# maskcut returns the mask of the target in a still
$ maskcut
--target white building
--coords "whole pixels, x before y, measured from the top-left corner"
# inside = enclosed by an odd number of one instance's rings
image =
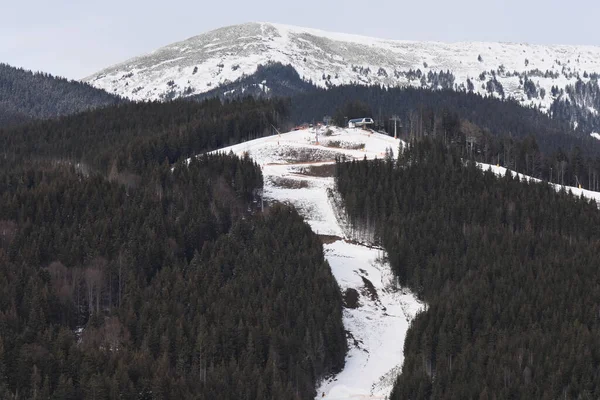
[[[349,128],[362,127],[373,124],[374,122],[372,118],[358,118],[356,119],[352,119],[348,121],[348,126]]]

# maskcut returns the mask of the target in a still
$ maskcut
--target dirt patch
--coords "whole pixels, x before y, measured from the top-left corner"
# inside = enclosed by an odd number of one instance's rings
[[[336,140],[331,140],[325,144],[325,146],[333,148],[337,148],[351,150],[361,150],[365,148],[365,143],[359,143],[347,142]]]
[[[363,246],[372,249],[376,249],[383,250],[383,247],[365,241],[361,241],[349,239],[344,239],[345,242],[351,244]]]
[[[282,177],[271,177],[270,180],[274,186],[283,188],[288,189],[300,189],[309,187],[309,183],[304,180],[294,179]]]
[[[335,172],[336,164],[325,164],[324,165],[312,166],[307,167],[303,167],[298,173],[302,175],[317,177],[330,177],[334,176]]]
[[[323,162],[335,160],[337,153],[332,151],[326,150],[321,148],[301,147],[299,148],[293,147],[281,149],[279,153],[279,157],[283,158],[286,162],[295,164],[299,163],[314,162]]]
[[[322,244],[331,244],[340,240],[342,240],[342,238],[338,236],[332,235],[319,235],[319,237],[321,240]]]
[[[283,165],[288,166],[307,165],[314,164],[314,162],[312,161],[307,161],[303,162],[275,162],[267,163],[264,165],[271,166],[279,166]],[[318,162],[326,162],[335,163],[335,159],[331,159],[323,160]]]

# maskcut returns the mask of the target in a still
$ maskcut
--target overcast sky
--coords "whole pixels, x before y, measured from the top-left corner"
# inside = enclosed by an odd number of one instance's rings
[[[600,14],[600,1],[592,0],[559,1],[553,0],[484,0],[382,1],[348,0],[344,1],[304,0],[290,2],[283,0],[194,0],[104,0],[100,1],[46,0],[6,1],[2,5],[2,22],[0,26],[0,62],[75,79],[83,78],[103,68],[137,55],[144,54],[157,48],[219,27],[252,21],[273,22],[392,39],[454,41],[490,41],[523,42],[543,44],[571,44],[600,45],[600,35],[597,21]]]

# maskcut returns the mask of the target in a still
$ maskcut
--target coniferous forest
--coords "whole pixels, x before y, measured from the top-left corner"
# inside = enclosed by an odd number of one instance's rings
[[[261,213],[257,201],[263,178],[259,167],[249,159],[225,154],[185,158],[241,139],[270,133],[269,124],[285,113],[285,102],[248,99],[222,104],[217,100],[202,103],[124,104],[56,120],[39,122],[1,132],[3,153],[0,176],[0,398],[5,399],[214,399],[313,399],[317,380],[343,368],[346,349],[341,293],[324,258],[320,241],[293,209],[276,205]]]
[[[49,74],[39,72],[35,73],[19,68],[12,67],[6,64],[0,63],[0,128],[26,123],[36,119],[53,118],[78,113],[89,109],[121,103],[125,101],[117,96],[93,87],[88,84],[53,76]]]
[[[342,295],[324,258],[321,242],[294,209],[281,205],[259,207],[263,179],[260,167],[247,157],[206,152],[273,133],[273,128],[319,119],[330,113],[340,126],[349,118],[370,115],[388,132],[394,132],[388,117],[397,113],[403,122],[399,132],[411,145],[395,160],[338,162],[335,177],[350,223],[384,247],[399,282],[414,291],[428,306],[413,322],[405,343],[405,362],[392,393],[392,399],[421,398],[596,398],[600,396],[600,284],[596,258],[600,246],[600,216],[597,205],[542,184],[525,183],[479,170],[472,161],[499,164],[545,181],[600,190],[600,149],[596,141],[571,128],[572,109],[554,109],[554,118],[516,104],[467,93],[351,86],[317,89],[285,68],[267,67],[260,73],[280,73],[283,93],[303,92],[290,99],[182,100],[159,103],[130,103],[82,85],[0,65],[0,91],[10,98],[0,107],[0,399],[313,399],[317,381],[343,368],[347,344],[342,319]],[[57,104],[50,96],[26,113],[39,84],[65,101]],[[250,79],[231,86],[257,85]],[[585,97],[586,87],[572,92]]]
[[[32,157],[55,161],[70,161],[101,172],[118,172],[139,173],[165,161],[172,163],[207,150],[213,150],[246,140],[273,133],[271,124],[278,125],[288,114],[288,102],[284,100],[256,100],[248,98],[222,104],[218,99],[206,100],[200,103],[184,101],[141,103],[129,103],[98,109],[59,119],[40,121],[16,128],[0,129],[0,145],[3,150],[3,161],[12,164],[24,158]]]
[[[387,251],[390,263],[400,282],[415,291],[427,304],[427,309],[413,321],[405,342],[404,366],[391,395],[391,399],[442,398],[529,398],[545,399],[568,398],[597,398],[600,394],[600,274],[598,267],[600,213],[596,203],[561,192],[544,183],[523,183],[508,174],[502,178],[481,170],[448,140],[425,138],[411,144],[395,163],[391,160],[346,162],[337,164],[336,179],[349,219],[356,228],[369,230]]]
[[[299,110],[310,115],[314,107],[335,110],[331,115],[337,125],[344,126],[347,119],[372,114],[376,121],[375,129],[382,129],[391,134],[396,130],[398,137],[408,141],[429,136],[444,137],[461,146],[461,156],[472,158],[480,162],[500,165],[536,178],[563,185],[583,188],[600,192],[600,142],[596,139],[573,130],[569,126],[536,110],[521,107],[517,103],[490,98],[483,98],[479,95],[449,91],[431,91],[420,89],[384,89],[377,87],[346,86],[333,88],[323,93],[324,101],[309,94],[297,96],[291,100],[292,117],[298,116]],[[399,119],[396,128],[389,117],[396,112]]]
[[[325,114],[336,118],[338,124],[344,124],[344,117],[353,118],[363,117],[365,113],[377,121],[378,127],[388,132],[394,132],[394,123],[389,119],[394,115],[400,116],[401,121],[398,132],[402,135],[413,135],[431,134],[440,128],[438,122],[445,114],[451,114],[497,136],[518,140],[531,136],[536,138],[542,151],[554,151],[560,148],[567,152],[578,146],[588,154],[597,154],[600,150],[600,144],[597,139],[591,138],[583,126],[575,131],[572,127],[571,118],[558,113],[553,117],[534,108],[526,108],[511,100],[504,100],[451,90],[432,90],[412,88],[384,88],[377,86],[346,85],[326,89],[318,89],[292,97],[291,118],[297,121],[320,121]],[[348,107],[349,102],[362,103],[363,107]],[[352,114],[352,110],[358,110],[359,114]]]

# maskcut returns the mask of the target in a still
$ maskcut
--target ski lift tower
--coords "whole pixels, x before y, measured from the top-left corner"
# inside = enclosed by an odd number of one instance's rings
[[[397,139],[397,123],[399,122],[400,127],[402,127],[401,120],[397,115],[395,115],[390,118],[391,121],[394,121],[394,138]]]

